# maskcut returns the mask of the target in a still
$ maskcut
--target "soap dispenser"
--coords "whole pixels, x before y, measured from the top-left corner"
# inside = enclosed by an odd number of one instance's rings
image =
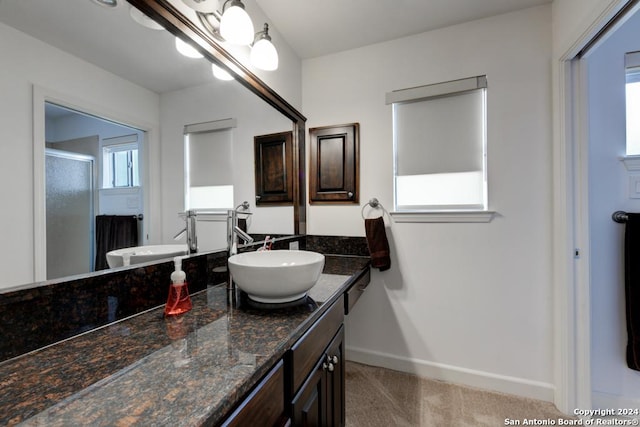
[[[191,310],[192,304],[190,297],[186,280],[186,275],[182,269],[182,257],[175,257],[174,260],[175,271],[170,275],[171,283],[167,301],[164,312],[166,316],[179,315]]]

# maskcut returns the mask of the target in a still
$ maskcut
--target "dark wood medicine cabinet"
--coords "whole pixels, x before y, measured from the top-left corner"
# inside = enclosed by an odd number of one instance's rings
[[[290,205],[293,201],[293,167],[292,144],[293,136],[292,131],[271,134],[254,137],[255,180],[256,206]]]
[[[319,127],[309,129],[310,143],[309,186],[310,204],[359,204],[359,123],[351,123],[342,125]]]

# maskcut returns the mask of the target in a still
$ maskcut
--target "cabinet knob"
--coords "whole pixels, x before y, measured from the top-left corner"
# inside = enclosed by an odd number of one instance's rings
[[[333,372],[335,368],[333,363],[325,363],[327,362],[323,363],[323,368],[324,370],[328,370],[329,372]]]
[[[330,363],[335,365],[336,364],[339,362],[339,359],[337,355],[332,355],[334,356],[328,355],[326,355],[326,363]]]
[[[353,192],[348,192],[347,194],[348,198],[353,198],[354,194]]]
[[[258,201],[262,198],[261,197],[260,195],[256,195],[255,197],[256,201]]]

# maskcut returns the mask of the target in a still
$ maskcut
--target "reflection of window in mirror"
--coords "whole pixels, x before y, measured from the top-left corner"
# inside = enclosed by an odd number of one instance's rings
[[[216,210],[225,211],[233,208],[232,137],[232,130],[236,125],[234,118],[223,120],[194,124],[185,126],[185,210]]]
[[[137,187],[140,185],[139,178],[139,165],[138,156],[139,148],[137,135],[129,135],[116,138],[103,139],[103,188],[120,188]]]
[[[626,96],[626,156],[635,156],[640,155],[640,62],[640,52],[634,52],[625,54],[626,82],[625,88]]]

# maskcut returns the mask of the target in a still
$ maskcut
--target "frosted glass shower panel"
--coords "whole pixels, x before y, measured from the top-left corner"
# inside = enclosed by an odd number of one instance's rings
[[[75,154],[57,150],[46,150],[46,214],[47,280],[71,275],[91,272],[93,268],[93,206],[94,200],[93,187],[93,175],[94,161],[93,157]]]

